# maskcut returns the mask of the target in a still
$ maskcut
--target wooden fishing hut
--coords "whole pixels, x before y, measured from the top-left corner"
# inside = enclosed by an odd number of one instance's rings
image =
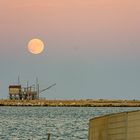
[[[28,86],[28,81],[27,83],[27,87],[23,87],[19,84],[15,85],[9,85],[9,97],[12,101],[12,99],[17,100],[32,100],[39,99],[40,92],[41,93],[42,93],[47,90],[56,85],[56,83],[51,85],[51,86],[48,87],[44,89],[40,90],[39,87],[38,81],[37,80],[36,85],[34,84],[30,86]]]

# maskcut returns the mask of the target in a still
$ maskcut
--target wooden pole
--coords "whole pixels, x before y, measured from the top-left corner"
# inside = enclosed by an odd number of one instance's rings
[[[46,140],[50,140],[50,135],[52,134],[48,133],[48,139]]]
[[[39,85],[38,78],[36,78],[36,87],[37,95],[37,99],[39,99]]]

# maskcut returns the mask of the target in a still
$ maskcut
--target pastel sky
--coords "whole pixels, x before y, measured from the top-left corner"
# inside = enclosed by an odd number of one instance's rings
[[[40,96],[51,99],[87,99],[91,98],[96,99],[100,98],[111,99],[140,99],[140,20],[140,0],[11,0],[0,0],[0,79],[0,98],[8,98],[8,84],[17,84],[17,78],[20,74],[20,81],[24,86],[28,80],[31,85],[38,76],[40,83],[40,88],[48,87],[51,84],[56,83],[57,85]],[[45,44],[45,51],[39,55],[33,55],[27,51],[27,47],[28,41],[33,38],[39,38],[43,40]]]

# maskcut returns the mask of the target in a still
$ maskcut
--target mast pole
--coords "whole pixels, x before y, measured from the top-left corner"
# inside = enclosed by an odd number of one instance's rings
[[[39,85],[38,78],[36,78],[36,87],[37,95],[37,99],[39,99]]]

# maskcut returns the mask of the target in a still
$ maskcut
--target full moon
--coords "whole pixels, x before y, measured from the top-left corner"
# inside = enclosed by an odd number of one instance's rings
[[[30,53],[36,54],[40,54],[44,49],[44,44],[42,40],[35,38],[37,39],[33,39],[29,41],[28,45],[28,49]]]

